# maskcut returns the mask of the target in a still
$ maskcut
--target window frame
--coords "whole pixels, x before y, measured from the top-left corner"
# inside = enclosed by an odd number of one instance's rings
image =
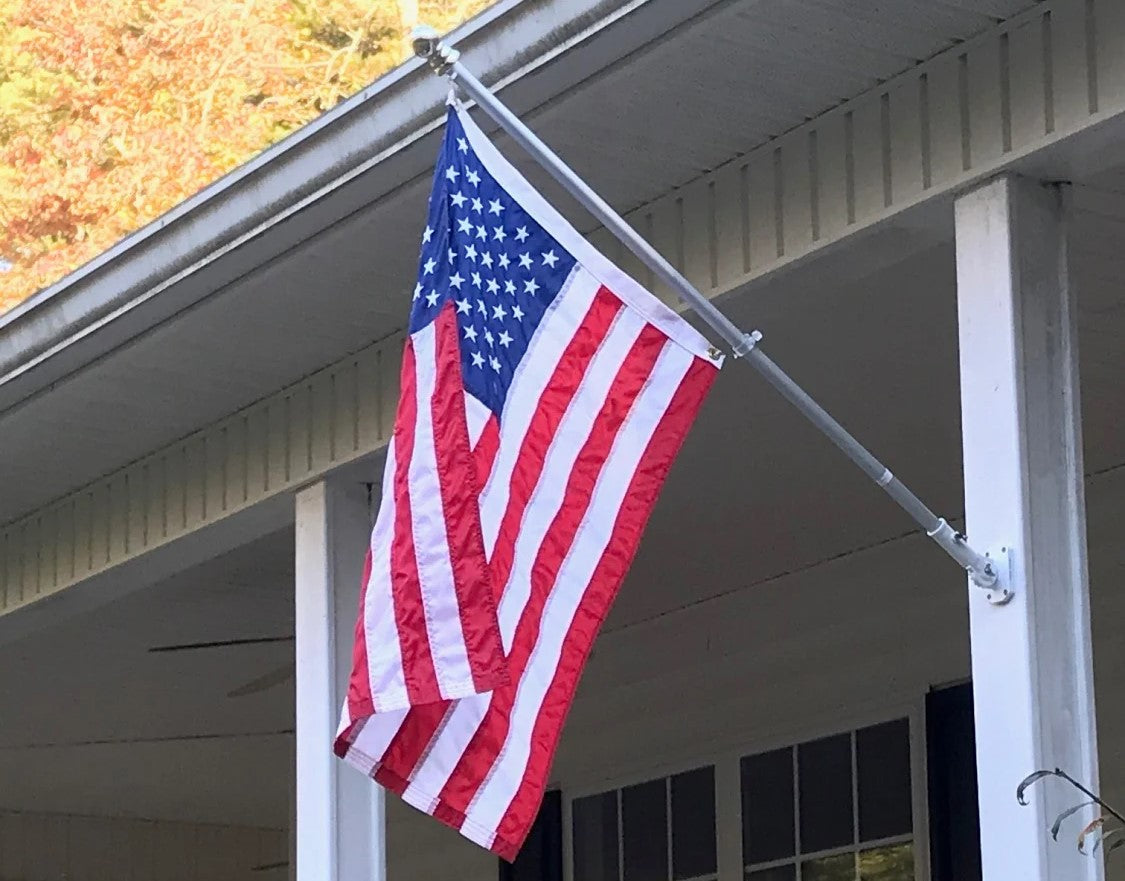
[[[930,881],[930,868],[927,765],[926,760],[925,694],[913,700],[890,702],[833,717],[827,715],[813,722],[776,729],[758,736],[723,744],[714,738],[708,743],[702,741],[690,756],[651,762],[619,774],[589,777],[573,781],[560,780],[563,797],[563,881],[582,881],[574,878],[572,806],[575,800],[659,779],[670,780],[671,776],[706,766],[714,766],[717,881],[743,881],[745,870],[742,860],[741,759],[745,756],[794,747],[801,744],[901,719],[908,721],[909,737],[912,816],[912,834],[845,846],[801,857],[815,857],[854,852],[887,844],[912,842],[914,846],[914,881]],[[618,814],[619,867],[623,856],[620,806]],[[760,868],[800,861],[795,857],[755,866]],[[858,812],[853,809],[853,824],[859,823]],[[853,736],[853,774],[855,770],[855,740]]]

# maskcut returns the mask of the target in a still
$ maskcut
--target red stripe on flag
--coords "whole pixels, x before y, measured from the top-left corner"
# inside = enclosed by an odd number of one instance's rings
[[[560,570],[588,509],[599,477],[619,431],[668,340],[655,326],[645,325],[623,360],[569,474],[562,502],[538,549],[532,570],[530,595],[518,622],[509,661],[512,678],[517,685],[527,666],[538,640],[545,606],[556,586]],[[456,812],[465,813],[473,797],[488,775],[507,738],[517,688],[513,686],[497,690],[481,722],[439,797],[442,803]]]
[[[541,397],[540,404],[524,439],[517,460],[518,481],[514,472],[511,492],[499,538],[491,560],[492,578],[498,600],[507,580],[519,519],[528,502],[558,424],[578,387],[585,369],[606,335],[621,307],[620,302],[604,287],[599,290],[559,362]],[[391,783],[396,779],[409,780],[445,716],[444,704],[439,710],[429,706],[411,708],[385,754],[382,771],[388,782],[382,784],[401,794]],[[506,540],[508,559],[502,579],[497,576],[497,559]],[[535,464],[536,450],[541,460]],[[509,535],[504,538],[505,526]]]
[[[449,555],[464,642],[475,692],[486,692],[508,683],[509,679],[497,620],[495,600],[482,535],[478,500],[480,484],[471,454],[466,414],[458,327],[454,303],[449,299],[434,320],[436,373],[431,406],[434,448]]]
[[[396,468],[394,477],[395,511],[394,533],[391,551],[391,571],[392,593],[405,681],[411,704],[428,703],[441,699],[428,633],[414,543],[410,491],[409,470],[414,448],[417,413],[417,394],[416,362],[413,341],[408,338],[404,349],[400,401],[394,429]]]
[[[498,420],[495,414],[491,414],[488,419],[473,451],[475,469],[479,483],[479,487],[483,490],[492,471],[499,448],[500,437]],[[494,585],[498,592],[501,587]]]
[[[515,544],[524,512],[538,481],[557,428],[579,387],[591,360],[605,338],[622,307],[620,301],[603,286],[597,293],[582,322],[563,354],[541,397],[534,416],[523,439],[510,482],[509,498],[499,529],[491,560],[493,579],[499,592],[505,589],[513,561]]]
[[[454,702],[443,701],[411,708],[381,759],[374,779],[387,788],[401,795],[405,790],[416,767],[426,753],[434,736],[440,731],[446,714]]]
[[[568,631],[559,664],[539,712],[532,734],[531,751],[521,784],[497,830],[492,850],[505,860],[514,860],[528,833],[540,805],[558,741],[588,654],[636,553],[644,529],[670,467],[718,370],[698,357],[691,365],[653,434],[629,486],[610,539]]]
[[[369,672],[365,621],[366,597],[372,569],[372,550],[368,543],[362,575],[358,618],[356,622],[352,672],[349,682],[347,697],[350,719],[354,721],[362,717],[370,715],[374,712]]]

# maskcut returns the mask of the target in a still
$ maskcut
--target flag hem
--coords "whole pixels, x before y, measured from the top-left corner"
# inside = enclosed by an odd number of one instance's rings
[[[417,810],[460,832],[475,843],[485,847],[498,856],[510,862],[514,861],[522,845],[499,835],[499,823],[496,829],[487,828],[463,813],[448,808],[440,796],[411,787],[411,782],[349,743],[346,753],[338,756],[349,765],[385,788],[393,792]]]

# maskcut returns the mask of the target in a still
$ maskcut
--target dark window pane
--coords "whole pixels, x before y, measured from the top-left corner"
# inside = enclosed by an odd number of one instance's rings
[[[622,789],[623,842],[624,846],[624,881],[667,881],[668,874],[666,781],[662,779]]]
[[[926,698],[926,746],[930,872],[931,881],[982,881],[980,838],[981,827],[978,800],[973,694],[971,682],[930,692]]]
[[[802,881],[855,881],[856,873],[854,852],[835,856],[822,858],[802,863],[801,869]]]
[[[795,865],[785,865],[762,870],[748,871],[745,874],[745,881],[794,881],[795,877]]]
[[[861,852],[859,856],[860,881],[913,881],[914,877],[913,846],[909,844],[902,844],[873,849]]]
[[[514,861],[510,864],[505,860],[500,860],[498,881],[563,881],[562,794],[557,790],[549,790],[545,795],[529,834]]]
[[[805,744],[798,747],[798,765],[800,800],[799,805],[802,853],[809,853],[853,843],[853,807],[850,735],[845,734]]]
[[[910,832],[912,827],[910,768],[909,724],[906,719],[857,731],[857,762],[859,786],[859,829],[861,841],[876,840]]]
[[[715,823],[715,789],[714,768],[708,767],[674,776],[671,781],[672,793],[672,831],[673,879],[685,879],[714,873],[717,869]]]
[[[588,881],[618,881],[618,846],[617,791],[574,800],[572,808],[574,877]]]
[[[741,774],[743,833],[743,859],[745,864],[763,863],[795,855],[795,831],[793,758],[791,749],[783,749],[741,759]]]

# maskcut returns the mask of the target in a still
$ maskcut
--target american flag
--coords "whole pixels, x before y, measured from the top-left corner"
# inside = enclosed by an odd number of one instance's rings
[[[694,329],[595,250],[515,171],[458,105],[452,105],[435,172],[403,360],[400,404],[384,472],[381,503],[368,551],[351,678],[336,743],[337,754],[418,808],[511,861],[536,818],[562,726],[590,648],[624,577],[666,473],[722,361]]]

